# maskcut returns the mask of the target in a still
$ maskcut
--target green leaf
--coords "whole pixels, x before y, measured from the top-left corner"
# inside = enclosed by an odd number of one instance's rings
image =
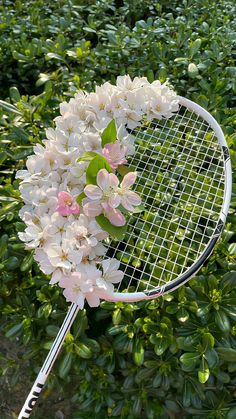
[[[92,357],[92,352],[90,348],[86,345],[83,343],[81,342],[76,345],[74,345],[74,348],[77,355],[82,358],[87,359],[88,359]]]
[[[96,35],[96,30],[90,27],[83,27],[83,30],[90,33],[95,33]]]
[[[102,214],[100,215],[95,217],[97,222],[103,230],[104,230],[109,233],[110,236],[114,239],[116,239],[120,241],[123,239],[127,229],[127,225],[119,227],[112,225],[106,217]]]
[[[192,44],[190,48],[190,52],[191,58],[193,57],[200,48],[201,46],[201,38],[200,40],[199,38],[195,40]]]
[[[214,337],[209,333],[205,333],[202,338],[202,340],[204,351],[205,352],[210,349],[214,346]]]
[[[198,378],[200,383],[204,384],[208,380],[210,373],[207,362],[204,358],[205,357],[202,357],[201,366],[199,371],[198,372]]]
[[[62,379],[66,377],[66,376],[69,372],[71,368],[73,356],[74,355],[70,352],[66,354],[62,360],[59,367],[59,375]]]
[[[223,287],[224,293],[227,293],[234,289],[236,286],[236,271],[230,271],[232,272],[228,272],[223,276],[222,281],[221,283]]]
[[[102,147],[103,147],[108,143],[113,143],[116,141],[117,137],[117,132],[115,122],[115,120],[113,119],[104,130],[101,135],[102,143]]]
[[[215,367],[218,363],[219,362],[219,358],[217,353],[214,348],[210,348],[212,349],[207,350],[204,355],[207,360],[209,367],[211,368]]]
[[[11,87],[10,87],[9,91],[11,99],[13,100],[11,101],[18,102],[19,102],[21,98],[20,94],[17,88],[18,87],[13,86]]]
[[[159,356],[161,356],[167,349],[170,345],[168,339],[158,338],[157,337],[154,349],[154,352]]]
[[[22,328],[22,323],[18,324],[17,324],[12,327],[6,332],[5,336],[8,338],[9,338],[17,334]]]
[[[198,68],[197,67],[194,63],[190,63],[188,66],[188,71],[189,77],[194,78],[199,74]]]
[[[230,409],[227,413],[226,418],[227,419],[235,419],[236,417],[236,406],[231,408]]]
[[[9,112],[12,112],[18,115],[21,115],[21,112],[13,105],[7,102],[0,100],[0,107],[1,107],[5,110]]]
[[[64,61],[65,63],[64,57],[58,54],[54,53],[47,53],[46,56],[46,60],[55,59],[60,61]]]
[[[28,252],[30,253],[26,255],[23,260],[20,266],[20,268],[21,272],[25,272],[30,270],[32,266],[34,258],[34,251],[30,252]]]
[[[133,353],[134,361],[137,366],[141,366],[143,364],[144,360],[144,352],[145,354],[144,348],[140,339],[136,339],[135,344],[134,342]]]
[[[97,175],[100,170],[105,168],[110,174],[112,171],[112,170],[109,164],[105,158],[103,156],[97,155],[97,156],[93,158],[88,167],[86,173],[86,182],[88,186],[88,184],[92,184],[96,185],[97,183],[96,184]]]
[[[236,362],[236,350],[231,348],[219,347],[215,349],[216,350],[220,357],[222,359],[229,362]]]
[[[54,337],[56,337],[59,330],[59,327],[55,325],[48,325],[46,328],[46,332],[49,336]]]
[[[226,333],[228,333],[230,330],[230,322],[227,316],[222,310],[217,310],[215,314],[215,321],[220,330]]]
[[[135,171],[135,167],[131,166],[121,165],[119,165],[116,170],[117,170],[117,171],[123,178],[127,173]]]
[[[9,235],[5,234],[1,236],[0,241],[0,258],[2,257],[7,249],[8,241],[8,236]]]
[[[109,335],[111,336],[119,334],[124,331],[125,331],[126,327],[126,325],[122,325],[120,324],[118,325],[112,326],[107,329],[108,336]]]
[[[236,253],[236,243],[231,243],[228,248],[228,250],[230,254],[230,255],[234,256]]]
[[[136,206],[132,212],[132,214],[137,214],[145,211],[145,206],[141,204],[142,205]]]
[[[82,205],[82,202],[85,197],[86,199],[86,196],[84,192],[81,192],[76,199],[76,202],[80,205]]]
[[[4,266],[6,270],[10,270],[10,271],[15,269],[19,266],[19,262],[20,263],[18,258],[14,256],[11,256],[3,262],[4,264]]]
[[[180,360],[184,365],[194,367],[198,361],[198,360],[200,356],[198,353],[195,352],[193,353],[188,352],[190,353],[186,353],[182,355],[181,354]]]
[[[87,152],[83,154],[77,161],[77,162],[86,161],[90,161],[95,157],[99,155],[95,152]]]

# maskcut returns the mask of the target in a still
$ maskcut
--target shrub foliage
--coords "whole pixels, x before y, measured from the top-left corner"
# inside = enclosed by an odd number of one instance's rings
[[[33,145],[43,140],[45,128],[52,125],[52,119],[58,114],[60,101],[67,99],[79,88],[91,91],[95,83],[113,80],[120,74],[147,76],[150,81],[158,78],[163,82],[168,78],[178,93],[192,99],[209,110],[222,126],[231,150],[232,164],[236,166],[235,110],[233,106],[236,90],[236,69],[234,65],[235,41],[235,4],[233,0],[188,0],[167,2],[124,0],[77,1],[73,0],[48,1],[32,0],[26,2],[5,0],[0,7],[0,59],[1,63],[0,86],[0,164],[0,218],[1,222],[0,243],[0,285],[1,329],[9,339],[16,339],[25,345],[25,352],[15,365],[6,359],[2,374],[14,366],[14,382],[16,382],[24,360],[29,360],[32,367],[32,380],[41,365],[65,315],[67,305],[59,289],[48,285],[48,278],[43,275],[33,261],[32,252],[26,252],[16,233],[25,229],[18,215],[21,204],[15,172],[24,166],[26,157],[32,153]],[[103,302],[100,308],[82,310],[68,336],[48,382],[48,390],[62,394],[67,391],[71,401],[71,418],[77,419],[114,417],[123,418],[187,418],[232,419],[236,417],[236,408],[233,402],[236,366],[236,259],[236,201],[234,196],[222,239],[208,262],[197,276],[176,292],[154,301],[131,304]]]

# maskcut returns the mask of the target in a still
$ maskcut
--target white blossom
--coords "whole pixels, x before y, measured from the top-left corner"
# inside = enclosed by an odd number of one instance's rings
[[[135,152],[135,137],[130,131],[141,125],[144,120],[168,118],[178,110],[178,100],[176,94],[167,83],[161,84],[158,80],[150,84],[146,77],[136,77],[132,80],[129,75],[118,77],[115,85],[108,82],[96,87],[93,93],[78,91],[73,98],[60,104],[60,116],[56,117],[54,127],[46,129],[46,138],[42,143],[34,146],[33,155],[28,157],[26,164],[27,170],[19,170],[15,178],[20,179],[20,192],[25,205],[21,208],[19,215],[26,225],[25,231],[19,233],[19,237],[25,242],[26,248],[35,249],[35,259],[44,273],[51,276],[50,284],[59,284],[67,301],[75,302],[82,308],[86,299],[91,306],[98,306],[101,298],[114,293],[114,285],[122,281],[124,274],[119,268],[120,262],[114,258],[105,260],[106,248],[102,242],[109,236],[101,229],[95,219],[95,213],[88,218],[85,214],[85,198],[81,209],[78,203],[78,211],[59,214],[58,203],[61,195],[70,196],[74,204],[77,196],[86,188],[86,172],[89,161],[77,161],[86,152],[94,152],[104,155],[101,139],[101,134],[111,120],[115,120],[120,148],[124,160]],[[118,211],[116,207],[121,202],[124,207],[130,209],[137,204],[133,191],[128,191],[124,183],[118,195],[111,201],[113,211]],[[108,146],[110,158],[117,162],[112,153],[112,148]]]

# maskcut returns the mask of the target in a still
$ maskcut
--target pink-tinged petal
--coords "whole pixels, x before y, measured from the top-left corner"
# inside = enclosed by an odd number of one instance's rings
[[[102,209],[103,207],[104,212],[109,211],[111,207],[109,206],[108,202],[102,202],[101,205]]]
[[[129,188],[135,183],[137,175],[137,172],[131,172],[127,173],[124,177],[122,182],[121,183],[121,188]]]
[[[111,272],[109,275],[109,281],[113,283],[113,284],[118,283],[120,283],[122,280],[124,276],[124,272],[120,271],[122,270],[116,270],[118,271]]]
[[[80,208],[79,204],[75,203],[70,207],[71,213],[72,214],[78,214],[76,215],[80,214]]]
[[[82,292],[75,293],[72,289],[68,288],[65,288],[63,292],[63,294],[66,298],[66,301],[70,302],[75,303],[82,309],[84,306],[84,300],[85,298]]]
[[[111,259],[106,259],[101,262],[101,263],[103,270],[103,275],[112,271],[117,271],[120,265],[120,263],[117,259],[113,258],[109,258]]]
[[[108,202],[109,206],[113,208],[117,208],[120,205],[121,201],[121,197],[117,194],[112,195],[110,198],[109,196]]]
[[[84,308],[84,304],[85,298],[84,294],[81,292],[77,295],[76,300],[77,301],[75,301],[79,308],[82,309]]]
[[[56,284],[58,282],[62,279],[62,271],[60,269],[56,269],[53,273],[51,279],[49,283],[52,285]]]
[[[98,307],[100,303],[100,299],[98,295],[94,292],[92,293],[87,293],[86,295],[86,299],[89,305],[89,306],[94,307]]]
[[[114,209],[110,207],[108,211],[105,212],[105,216],[107,217],[111,224],[112,224],[115,226],[124,226],[126,222],[126,220],[122,213],[118,209]]]
[[[107,281],[102,278],[100,278],[96,280],[96,284],[100,291],[101,290],[103,292],[107,293],[112,294],[114,290],[114,286],[108,281]]]
[[[126,197],[129,201],[131,205],[136,206],[140,205],[141,203],[141,197],[136,193],[132,191],[128,191],[125,195]]]
[[[102,152],[104,156],[107,160],[112,168],[113,169],[115,170],[119,165],[127,163],[127,161],[125,158],[125,156],[127,152],[127,148],[126,146],[122,146],[120,142],[116,141],[115,143],[109,143],[105,145]]]
[[[58,206],[57,205],[56,210],[59,214],[63,216],[67,216],[71,214],[70,207],[68,206]]]
[[[118,187],[119,183],[119,180],[115,174],[111,173],[109,175],[109,183],[110,187],[114,188]]]
[[[83,208],[83,211],[86,216],[91,217],[95,217],[101,214],[102,210],[102,208],[100,204],[95,202],[90,202],[86,204],[85,204]]]
[[[102,191],[98,186],[94,185],[87,185],[84,189],[84,194],[85,192],[86,196],[92,200],[97,200],[102,198]]]
[[[72,203],[73,199],[73,197],[68,193],[63,191],[58,193],[58,204],[61,205],[68,205],[68,203]]]
[[[126,196],[124,196],[123,198],[122,196],[121,204],[125,209],[131,212],[135,211],[134,210],[134,207],[133,206],[130,202]]]
[[[97,185],[103,190],[105,190],[109,188],[109,174],[107,170],[105,169],[100,169],[97,175]]]

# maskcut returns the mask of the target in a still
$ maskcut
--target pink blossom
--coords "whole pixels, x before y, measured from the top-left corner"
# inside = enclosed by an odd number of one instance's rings
[[[60,213],[59,214],[63,216],[67,216],[73,214],[79,214],[80,212],[80,205],[75,202],[75,198],[70,194],[67,192],[66,192],[63,191],[58,193],[58,204],[56,208],[56,211]]]
[[[105,145],[102,152],[104,156],[108,162],[110,164],[111,168],[115,170],[119,165],[127,163],[127,161],[125,158],[127,151],[127,147],[123,145],[118,141],[114,142],[116,143],[109,143]]]
[[[82,309],[84,307],[84,303],[85,297],[90,305],[91,306],[98,306],[100,301],[99,298],[94,291],[96,290],[94,285],[101,276],[101,271],[94,266],[88,265],[88,274],[81,268],[82,272],[71,272],[70,277],[64,276],[60,277],[59,285],[64,289],[63,294],[66,298],[67,301],[75,303]]]
[[[87,198],[83,207],[84,213],[89,217],[94,217],[103,213],[114,226],[121,226],[125,225],[125,218],[118,208],[121,204],[126,210],[133,211],[135,206],[140,205],[141,199],[138,194],[130,190],[130,188],[136,180],[137,172],[131,172],[125,175],[119,187],[119,180],[115,174],[109,173],[106,169],[102,169],[98,172],[97,179],[97,185],[87,185],[84,190],[84,192]]]

